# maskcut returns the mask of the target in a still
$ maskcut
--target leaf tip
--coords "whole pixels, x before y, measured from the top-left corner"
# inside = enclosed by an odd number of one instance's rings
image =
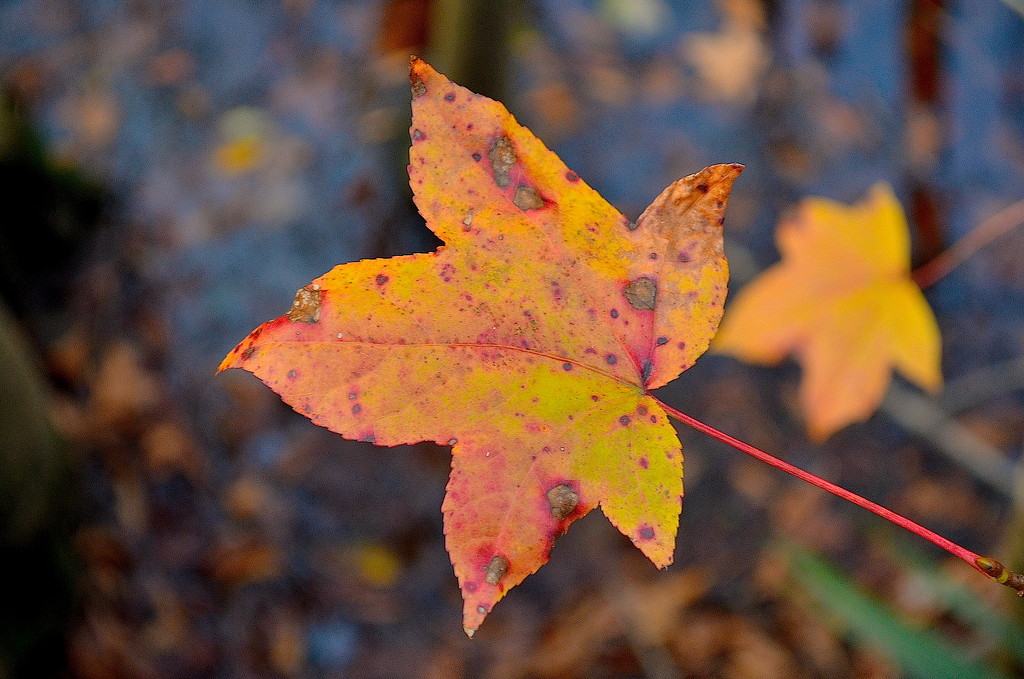
[[[474,628],[464,627],[464,631],[469,638],[472,639],[476,631],[476,628]]]
[[[430,68],[427,63],[415,55],[410,55],[410,80],[413,100],[427,93],[427,89],[424,80],[424,76],[427,75]]]

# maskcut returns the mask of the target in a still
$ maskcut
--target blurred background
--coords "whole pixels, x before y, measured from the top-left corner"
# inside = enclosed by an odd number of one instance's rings
[[[288,309],[295,290],[339,262],[428,250],[438,245],[412,207],[405,174],[409,121],[408,56],[418,53],[461,84],[499,99],[620,211],[634,217],[670,182],[716,161],[747,164],[728,208],[726,230],[735,288],[777,259],[772,233],[780,215],[806,194],[853,201],[880,178],[893,183],[912,223],[915,265],[927,261],[995,213],[1024,199],[1024,4],[1019,0],[511,0],[498,3],[467,0],[0,0],[0,598],[0,678],[354,677],[389,678],[723,677],[733,679],[809,677],[1013,677],[1024,673],[1024,603],[959,562],[864,512],[691,431],[683,431],[687,490],[675,566],[659,573],[595,511],[556,544],[551,563],[505,598],[471,642],[461,630],[459,591],[443,545],[440,509],[450,454],[432,445],[387,449],[342,440],[295,414],[248,373],[213,374],[219,361],[250,329]],[[808,442],[796,402],[797,366],[758,369],[710,354],[658,396],[685,412],[899,511],[978,552],[1024,569],[1024,474],[1019,462],[1024,424],[1024,235],[1024,228],[1004,236],[926,291],[942,328],[947,389],[934,399],[897,380],[878,414],[817,446]]]

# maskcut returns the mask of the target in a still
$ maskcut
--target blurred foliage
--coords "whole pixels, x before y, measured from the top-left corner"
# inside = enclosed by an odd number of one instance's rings
[[[101,213],[102,193],[98,184],[88,178],[76,167],[51,157],[44,151],[41,139],[32,128],[25,112],[12,97],[0,92],[0,203],[4,206],[3,225],[0,229],[0,294],[19,317],[31,310],[37,322],[46,322],[62,310],[72,290],[71,272],[74,259],[95,229]],[[51,334],[64,330],[56,327]]]
[[[972,644],[973,650],[952,641],[923,624],[911,622],[896,609],[872,595],[823,558],[806,549],[789,545],[784,551],[791,577],[833,624],[837,631],[860,643],[866,643],[879,649],[909,676],[918,679],[1007,679],[1011,676],[981,656],[980,649],[994,653],[997,649],[984,647],[993,644],[1015,656],[1018,661],[1024,660],[1024,629],[982,603],[976,594],[936,572],[935,567],[907,550],[900,552],[917,597],[933,601],[941,608],[942,614],[951,616],[968,627],[975,638],[985,640],[982,644]]]
[[[66,448],[50,424],[44,380],[36,358],[5,305],[0,303],[0,420],[0,550],[4,553],[5,575],[0,585],[0,677],[55,676],[64,662],[64,629],[72,606],[74,574],[70,538],[73,529],[72,510],[75,501],[73,465]]]

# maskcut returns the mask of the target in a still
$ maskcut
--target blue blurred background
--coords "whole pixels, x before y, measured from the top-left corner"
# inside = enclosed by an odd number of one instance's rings
[[[407,63],[414,52],[466,86],[499,99],[619,210],[634,217],[669,183],[716,161],[745,163],[726,219],[736,287],[776,260],[772,232],[780,215],[806,194],[853,201],[880,178],[894,184],[909,216],[919,265],[1024,195],[1024,9],[1017,0],[542,0],[496,3],[447,0],[93,0],[0,0],[0,287],[7,381],[3,383],[2,542],[11,573],[0,581],[0,677],[892,677],[907,671],[893,656],[850,637],[797,595],[777,546],[779,536],[822,552],[914,623],[998,655],[998,644],[952,620],[946,604],[927,597],[884,547],[877,522],[686,431],[687,489],[676,567],[659,574],[594,514],[556,545],[551,563],[502,602],[471,644],[461,633],[459,592],[444,550],[440,511],[449,454],[430,445],[388,450],[340,440],[291,412],[249,374],[212,375],[222,356],[254,326],[287,310],[296,289],[339,262],[427,250],[437,244],[412,207],[404,174],[409,118]],[[944,331],[944,372],[959,388],[930,401],[901,386],[878,416],[816,448],[806,440],[795,402],[796,368],[756,369],[706,356],[662,396],[685,411],[911,515],[970,547],[1022,560],[1018,515],[1024,484],[1014,480],[1024,427],[1021,399],[1024,345],[1024,233],[1012,231],[926,291]],[[996,609],[1013,605],[977,577],[940,563]]]

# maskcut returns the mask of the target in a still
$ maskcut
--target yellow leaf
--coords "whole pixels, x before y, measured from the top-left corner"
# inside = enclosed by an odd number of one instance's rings
[[[890,382],[893,368],[924,389],[935,391],[941,387],[940,354],[941,340],[935,318],[917,285],[910,278],[910,242],[905,216],[888,183],[877,183],[860,203],[850,206],[820,198],[808,198],[778,227],[777,242],[783,259],[740,292],[728,310],[712,348],[750,363],[773,364],[792,354],[804,369],[800,393],[810,436],[819,442],[851,423],[866,419],[877,409]]]
[[[464,629],[471,635],[501,597],[547,561],[553,542],[574,521],[599,506],[611,522],[660,568],[672,562],[683,488],[681,446],[666,413],[648,391],[673,380],[706,350],[720,319],[728,279],[721,229],[727,197],[741,165],[716,165],[671,184],[634,222],[620,214],[498,103],[462,89],[418,59],[412,65],[413,114],[410,177],[415,201],[428,226],[446,243],[435,252],[342,264],[300,290],[289,313],[256,329],[227,356],[221,368],[239,367],[254,373],[298,411],[345,437],[388,446],[428,440],[452,446],[452,470],[442,508],[447,546],[464,596]]]

